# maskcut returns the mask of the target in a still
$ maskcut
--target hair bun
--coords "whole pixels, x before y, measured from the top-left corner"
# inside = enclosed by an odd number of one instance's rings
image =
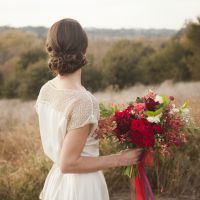
[[[84,66],[87,62],[85,55],[88,45],[88,40],[86,32],[84,30],[77,20],[71,19],[72,18],[68,18],[55,22],[48,31],[46,43],[46,49],[48,53],[49,57],[49,59],[48,63],[49,67],[53,73],[58,73],[61,75],[72,73]]]
[[[62,53],[58,53],[55,55],[56,54],[52,55],[51,53],[48,64],[50,69],[53,71],[57,71],[59,74],[63,75],[67,73],[72,73],[86,64],[87,64],[87,60],[85,56],[85,55],[81,54],[83,53],[77,54],[70,54]]]

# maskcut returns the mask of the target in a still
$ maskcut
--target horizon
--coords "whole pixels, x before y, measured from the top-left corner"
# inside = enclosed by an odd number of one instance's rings
[[[70,1],[66,0],[59,0],[50,2],[37,0],[32,1],[18,0],[11,2],[11,0],[2,0],[0,8],[1,16],[0,26],[8,26],[18,28],[29,26],[36,27],[42,26],[48,28],[55,22],[63,18],[73,18],[79,21],[82,26],[86,28],[107,29],[167,29],[178,30],[184,27],[185,23],[188,21],[194,21],[200,14],[200,1],[196,0],[170,0],[166,1],[162,0],[151,0],[151,2],[147,0],[126,0],[122,2],[121,0],[85,0],[84,2],[79,0]]]
[[[89,27],[84,27],[82,28],[91,29],[98,29],[113,30],[152,30],[150,29],[155,30],[166,30],[177,31],[183,28],[182,26],[180,29],[164,28],[144,28],[134,27],[122,28],[124,27],[120,28],[111,28],[107,27],[109,28],[101,27],[91,27],[87,26]],[[0,25],[0,27],[6,27],[11,28],[22,29],[27,27],[36,28],[43,27],[41,28],[46,28],[46,29],[50,28],[50,27],[43,25],[34,25],[18,26],[14,26],[4,25]]]

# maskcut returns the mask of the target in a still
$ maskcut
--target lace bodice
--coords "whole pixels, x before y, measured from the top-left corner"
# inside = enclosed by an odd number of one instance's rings
[[[99,154],[98,141],[93,134],[98,125],[98,121],[100,116],[99,109],[99,103],[95,96],[93,95],[87,90],[62,89],[55,88],[51,81],[47,81],[41,88],[38,97],[34,106],[37,112],[38,116],[40,132],[43,147],[44,151],[48,157],[52,159],[54,162],[58,162],[60,152],[65,134],[69,131],[73,129],[78,128],[90,123],[92,124],[92,128],[89,135],[82,153],[82,155],[89,155],[98,156]]]

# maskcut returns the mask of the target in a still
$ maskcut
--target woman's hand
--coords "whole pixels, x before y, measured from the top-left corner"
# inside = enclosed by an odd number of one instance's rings
[[[131,165],[138,164],[141,158],[143,150],[142,148],[138,148],[134,149],[128,149],[120,151],[117,155],[118,155],[117,162],[117,164],[116,165],[120,167],[123,166],[127,166]]]

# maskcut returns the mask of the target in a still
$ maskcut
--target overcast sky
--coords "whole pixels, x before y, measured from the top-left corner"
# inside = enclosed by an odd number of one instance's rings
[[[195,20],[197,16],[200,16],[200,0],[0,0],[0,26],[5,25],[15,26],[15,27],[31,25],[36,26],[40,25],[49,27],[56,21],[63,18],[67,18],[67,17],[76,19],[81,23],[83,27],[112,28],[166,28],[177,29],[181,28],[187,19]]]

